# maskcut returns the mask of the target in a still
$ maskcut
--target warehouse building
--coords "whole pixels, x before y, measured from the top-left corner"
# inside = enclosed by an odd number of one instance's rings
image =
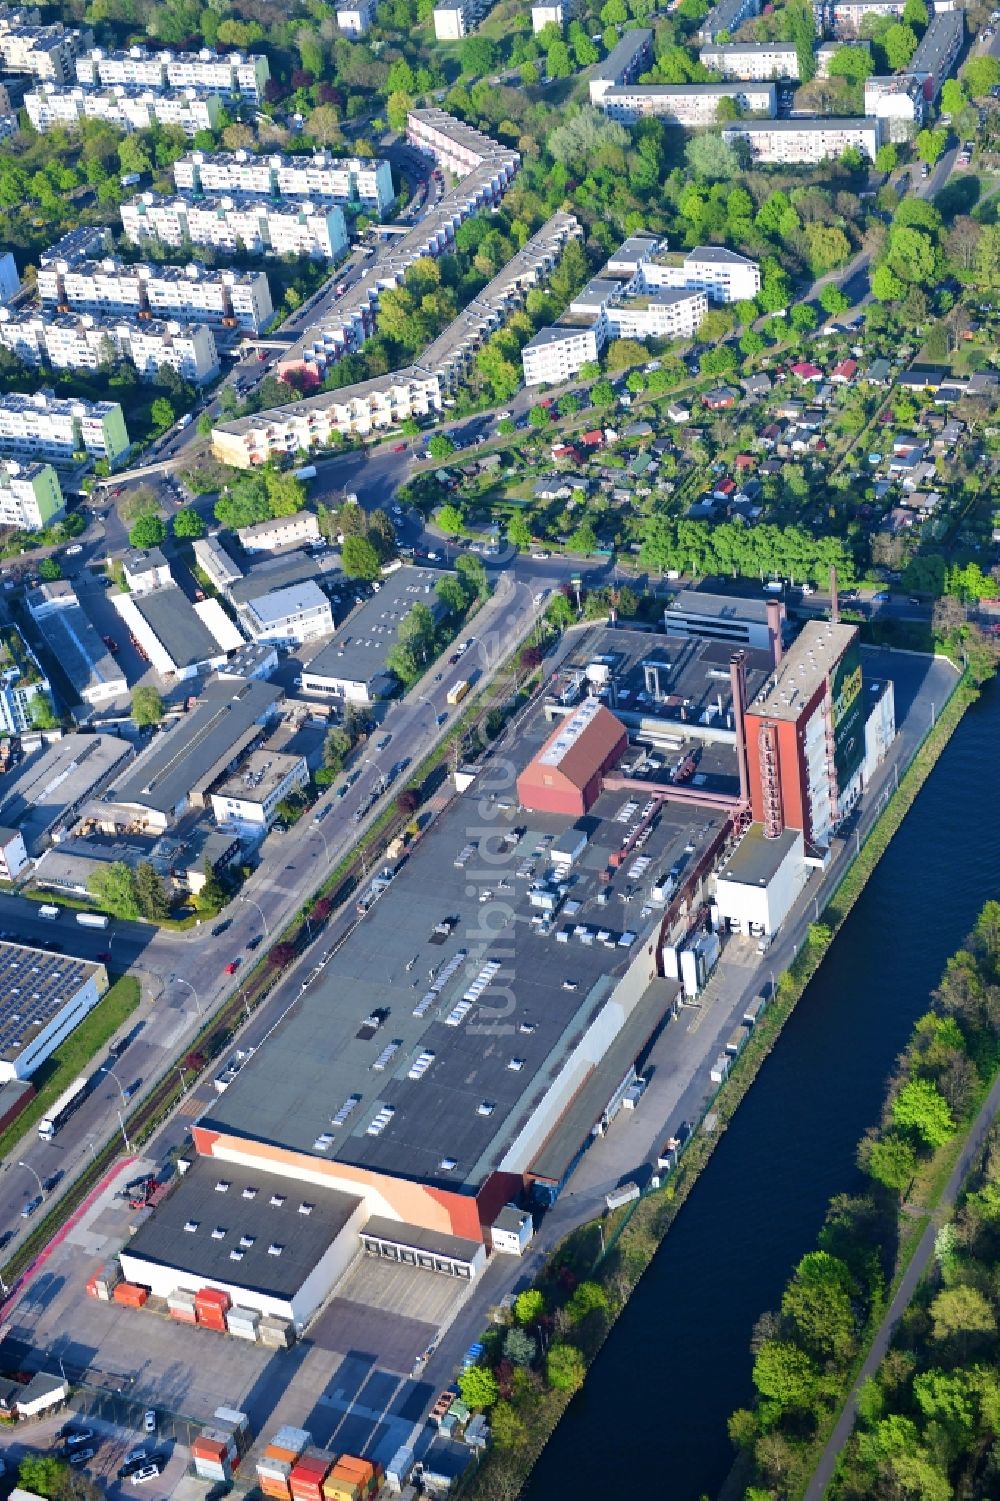
[[[161,676],[184,680],[224,665],[228,652],[243,645],[244,639],[217,601],[212,599],[192,603],[176,583],[138,593],[120,593],[111,596],[111,602],[121,617],[136,647]]]
[[[49,747],[40,749],[27,757],[15,770],[4,777],[0,795],[0,820],[4,827],[17,829],[21,834],[28,854],[36,859],[49,844],[69,830],[92,798],[96,797],[117,777],[122,776],[134,756],[134,749],[128,742],[111,735],[73,734],[64,735]]]
[[[580,817],[587,813],[600,794],[604,773],[620,760],[628,745],[628,734],[623,724],[594,697],[588,697],[567,719],[558,724],[542,748],[518,777],[517,786],[519,802],[525,809]]]
[[[390,694],[397,681],[386,666],[386,654],[397,641],[400,626],[417,603],[425,604],[437,616],[441,610],[436,587],[446,574],[436,570],[404,566],[383,580],[379,591],[360,605],[321,650],[302,668],[302,687],[305,694],[328,694],[349,703],[369,704]]]
[[[262,681],[210,680],[191,712],[157,735],[126,773],[117,777],[91,812],[107,833],[135,824],[160,833],[171,827],[189,807],[204,808],[210,786],[235,767],[241,756],[261,741],[283,695],[281,690]]]
[[[66,579],[43,584],[27,593],[24,601],[49,650],[82,702],[96,708],[127,695],[128,687],[124,674],[81,606],[72,585]]]
[[[106,994],[109,981],[104,964],[71,958],[24,944],[0,941],[0,1082],[29,1078]]]

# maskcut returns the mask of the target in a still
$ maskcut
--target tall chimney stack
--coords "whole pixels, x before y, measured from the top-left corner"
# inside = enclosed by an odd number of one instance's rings
[[[778,600],[772,598],[767,600],[767,619],[773,665],[775,669],[779,666],[783,655],[782,628],[782,603]]]
[[[836,566],[831,565],[830,572],[830,590],[831,598],[830,613],[831,623],[839,623],[839,597]]]
[[[730,662],[731,691],[740,787],[741,804],[745,807],[749,806],[750,798],[747,756],[745,715],[746,711],[746,654],[742,651],[736,651],[731,655]]]

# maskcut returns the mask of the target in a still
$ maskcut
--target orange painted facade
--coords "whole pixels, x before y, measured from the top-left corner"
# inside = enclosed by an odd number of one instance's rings
[[[747,757],[752,816],[756,822],[766,822],[760,749],[761,730],[765,725],[772,730],[777,740],[783,826],[802,831],[808,841],[811,834],[804,742],[806,726],[822,703],[826,689],[825,683],[810,698],[795,721],[778,719],[748,710],[745,720]]]

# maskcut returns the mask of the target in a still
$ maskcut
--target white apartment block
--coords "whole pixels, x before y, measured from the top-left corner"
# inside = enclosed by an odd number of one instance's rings
[[[125,51],[109,52],[94,48],[76,60],[76,78],[81,84],[99,85],[136,85],[157,91],[190,87],[208,93],[224,96],[238,96],[258,104],[270,75],[267,59],[262,55],[245,55],[238,52],[219,54],[206,48],[196,53],[150,52],[138,46]]]
[[[455,40],[460,39],[473,31],[490,7],[491,0],[458,0],[458,2],[435,7],[433,13],[435,36],[438,40]]]
[[[224,193],[324,200],[346,204],[356,204],[381,216],[395,200],[389,161],[371,158],[340,158],[324,153],[307,156],[256,156],[241,150],[234,152],[205,153],[193,152],[173,163],[175,185],[180,192],[213,194]]]
[[[588,325],[578,325],[568,322],[541,329],[521,350],[523,376],[525,387],[560,384],[570,379],[588,362],[596,361],[606,340],[607,330],[603,322],[598,320]]]
[[[47,364],[54,369],[93,370],[119,357],[131,361],[143,377],[152,378],[164,367],[171,367],[184,379],[199,385],[214,377],[219,371],[219,357],[212,331],[205,324],[186,324],[137,319],[107,320],[88,314],[54,314],[32,310],[12,315],[8,309],[0,309],[0,344],[29,365]]]
[[[537,35],[549,24],[555,25],[561,32],[565,22],[572,16],[572,6],[562,0],[556,0],[556,3],[535,5],[531,6],[531,17],[533,34]]]
[[[19,133],[20,125],[17,114],[12,112],[0,113],[0,140],[10,139]]]
[[[317,517],[309,511],[299,511],[291,515],[263,521],[237,530],[237,536],[244,551],[248,553],[272,552],[291,547],[297,547],[318,541],[320,535]]]
[[[127,265],[112,258],[75,264],[54,260],[41,265],[36,280],[42,306],[113,317],[148,315],[166,320],[202,322],[260,333],[274,317],[267,276],[261,271],[244,271],[225,268],[211,270],[194,262],[186,266]]]
[[[761,0],[721,0],[703,20],[697,34],[700,41],[711,44],[715,42],[720,33],[732,34],[748,20],[759,15],[761,11]]]
[[[628,30],[605,59],[592,70],[589,85],[589,96],[591,105],[600,106],[608,90],[630,84],[642,73],[651,67],[653,60],[653,32],[647,28]]]
[[[339,205],[319,204],[308,200],[275,203],[253,198],[228,196],[198,199],[168,198],[145,192],[121,207],[122,224],[128,238],[137,243],[153,240],[178,248],[186,243],[205,245],[232,252],[245,250],[252,254],[301,255],[332,262],[347,248],[347,234],[343,212]]]
[[[797,82],[800,76],[797,49],[792,43],[774,41],[757,43],[716,43],[701,47],[699,59],[703,65],[717,72],[725,79],[750,81],[785,80]],[[835,44],[822,44],[814,51],[818,76],[827,76],[830,61],[838,49]]]
[[[842,39],[850,39],[859,36],[862,22],[866,16],[886,16],[901,19],[905,6],[905,0],[834,0],[832,7],[833,30],[836,36]]]
[[[630,299],[619,305],[609,305],[605,314],[610,336],[614,338],[633,338],[638,340],[674,338],[684,339],[693,337],[708,310],[708,299],[703,291],[678,290],[656,291]]]
[[[221,461],[243,468],[253,467],[283,455],[294,456],[301,450],[328,445],[334,435],[367,435],[396,425],[412,417],[419,418],[434,415],[443,410],[441,383],[438,376],[417,367],[407,367],[391,374],[222,424],[213,430],[213,449]]]
[[[15,393],[0,396],[0,455],[21,458],[41,458],[71,463],[79,453],[106,460],[112,465],[127,453],[130,445],[121,406],[117,403],[58,398],[50,391],[42,390],[31,395]]]
[[[190,88],[157,93],[126,85],[113,85],[106,88],[78,86],[64,88],[44,83],[38,90],[25,95],[24,105],[30,121],[36,132],[44,133],[55,127],[73,128],[83,119],[97,119],[124,131],[148,129],[155,124],[177,126],[191,137],[199,131],[216,129],[222,115],[218,96]]]
[[[49,464],[11,460],[0,461],[0,526],[31,532],[42,529],[64,512],[64,501],[57,475]]]
[[[926,106],[922,82],[911,75],[870,76],[864,84],[864,107],[866,116],[875,118],[881,122],[884,140],[900,143],[911,140],[924,121]]]
[[[730,143],[745,141],[755,162],[787,164],[814,164],[838,158],[846,149],[854,148],[873,161],[883,140],[882,121],[876,118],[830,118],[786,119],[759,122],[743,121],[723,127],[723,139]]]
[[[76,56],[92,43],[92,33],[65,29],[61,24],[45,25],[29,24],[5,26],[0,22],[0,56],[5,71],[13,73],[27,73],[44,80],[62,84],[69,83],[74,77]]]
[[[53,245],[39,254],[39,265],[44,266],[54,261],[63,261],[73,265],[84,260],[96,260],[110,252],[112,247],[111,231],[103,226],[88,226],[77,228],[67,232]]]
[[[657,118],[666,123],[692,128],[717,124],[719,102],[724,99],[734,100],[745,113],[773,119],[778,111],[775,83],[735,81],[717,84],[647,85],[638,84],[609,87],[602,96],[600,106],[610,117],[625,123],[633,123],[644,118]]]
[[[337,9],[336,16],[338,28],[348,37],[353,39],[364,36],[370,28],[375,17],[376,7],[374,0],[361,0],[361,3],[343,5]]]

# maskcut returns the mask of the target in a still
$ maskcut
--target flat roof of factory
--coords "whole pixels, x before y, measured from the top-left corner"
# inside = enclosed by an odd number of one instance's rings
[[[589,835],[557,911],[549,919],[539,901],[552,870],[550,852],[572,823],[564,817],[520,810],[511,782],[486,761],[468,792],[432,823],[411,856],[342,946],[314,971],[298,1001],[224,1094],[211,1102],[201,1120],[204,1127],[391,1175],[473,1191],[503,1160],[585,1029],[607,1000],[659,920],[659,912],[644,911],[651,882],[672,866],[687,867],[719,827],[725,813],[665,802],[644,846],[604,879],[610,860],[642,818],[646,804],[641,792],[605,792],[579,826]],[[512,753],[519,772],[547,739],[552,727],[540,707],[521,730]],[[483,834],[482,799],[491,801],[490,835]],[[383,1015],[375,1032],[361,1024],[376,1011]]]
[[[794,721],[799,718],[805,705],[834,669],[858,633],[857,626],[825,620],[809,620],[804,624],[800,633],[790,646],[757,699],[750,698],[750,709],[754,714],[773,719]]]
[[[105,976],[104,965],[49,952],[32,946],[0,941],[0,1061],[9,1064],[14,1063],[77,994],[87,981],[98,974]]]

